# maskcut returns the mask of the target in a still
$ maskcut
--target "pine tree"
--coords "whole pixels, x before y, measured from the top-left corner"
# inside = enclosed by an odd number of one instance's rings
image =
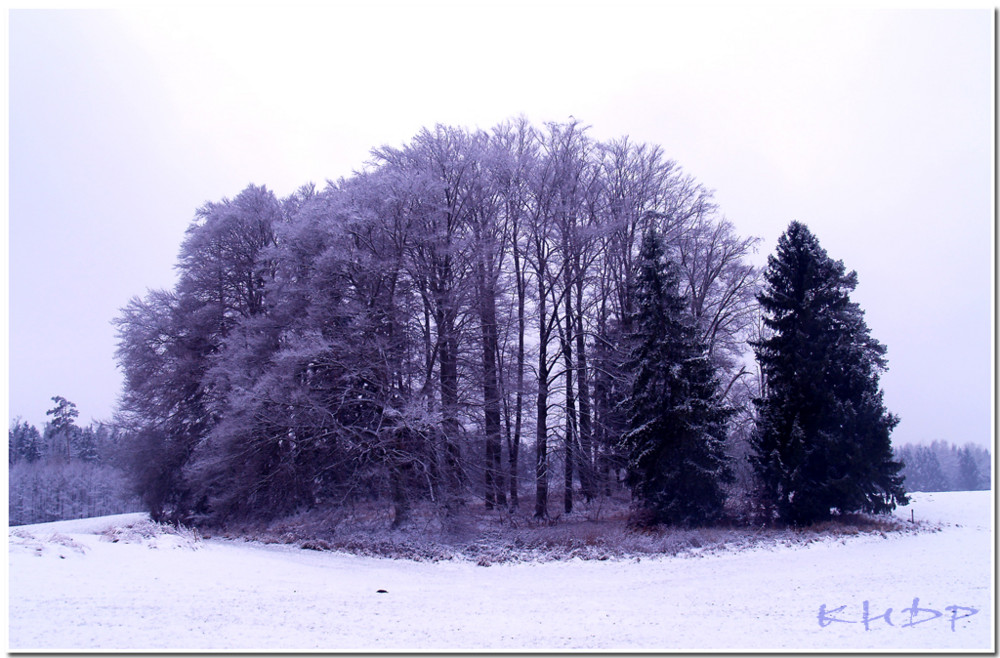
[[[908,502],[899,473],[901,465],[893,460],[889,436],[899,419],[885,409],[878,376],[886,370],[885,347],[871,337],[861,309],[848,297],[857,285],[856,272],[847,273],[842,262],[832,260],[805,225],[793,221],[778,242],[777,255],[769,257],[764,290],[758,297],[770,336],[753,345],[765,379],[765,390],[755,404],[759,415],[753,438],[753,464],[762,486],[762,497],[786,523],[804,524],[830,517],[832,508],[844,512],[886,512]]]
[[[62,454],[67,462],[71,457],[71,446],[80,430],[74,423],[79,414],[75,404],[60,396],[53,396],[52,401],[57,405],[45,413],[53,417],[48,426],[47,430],[48,438],[53,442],[52,449]]]
[[[676,266],[664,258],[662,245],[655,231],[649,230],[644,236],[639,261],[636,296],[638,308],[633,318],[632,349],[624,370],[634,373],[630,397],[625,401],[627,424],[622,443],[629,456],[627,481],[637,499],[651,512],[653,521],[679,525],[697,525],[717,519],[721,514],[725,496],[721,485],[730,479],[723,447],[726,425],[730,411],[721,405],[717,378],[692,322],[684,316],[684,301],[679,293]]]

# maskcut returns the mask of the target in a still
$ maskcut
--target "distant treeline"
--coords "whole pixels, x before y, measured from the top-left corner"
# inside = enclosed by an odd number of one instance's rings
[[[97,423],[81,428],[74,423],[78,413],[74,404],[58,396],[52,399],[57,405],[47,413],[53,417],[41,430],[17,418],[9,429],[8,459],[9,463],[9,525],[17,525],[122,513],[143,510],[141,503],[132,491],[127,477],[120,467],[118,453],[120,433],[109,425]]]
[[[989,490],[991,486],[991,457],[988,449],[970,443],[961,447],[938,439],[929,445],[905,444],[895,449],[895,459],[904,463],[903,473],[907,490],[924,492]]]

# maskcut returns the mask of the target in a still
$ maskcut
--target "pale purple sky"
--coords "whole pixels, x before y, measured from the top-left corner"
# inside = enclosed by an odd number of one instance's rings
[[[647,2],[504,2],[331,3],[327,8],[76,11],[13,10],[9,18],[9,412],[41,427],[55,394],[78,404],[81,423],[110,418],[121,386],[111,321],[131,296],[174,285],[173,267],[185,227],[203,202],[234,196],[249,183],[264,184],[283,197],[304,183],[338,178],[363,165],[372,146],[399,144],[434,122],[485,128],[522,113],[536,124],[576,116],[600,139],[627,135],[657,145],[708,188],[740,232],[762,237],[761,264],[791,219],[807,223],[829,253],[859,273],[858,300],[874,336],[887,345],[890,370],[882,379],[887,406],[902,417],[893,442],[991,442],[994,184],[993,10],[869,10],[724,6],[709,10]]]

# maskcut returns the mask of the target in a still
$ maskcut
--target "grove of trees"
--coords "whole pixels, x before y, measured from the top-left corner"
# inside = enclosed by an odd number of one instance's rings
[[[446,511],[474,497],[490,507],[529,508],[541,520],[629,483],[639,500],[647,499],[635,450],[621,440],[640,410],[630,409],[634,345],[659,330],[643,319],[647,302],[640,245],[643,235],[655,235],[669,269],[670,358],[696,360],[681,377],[705,407],[704,417],[687,417],[682,435],[722,473],[730,407],[744,406],[745,344],[755,320],[758,273],[747,260],[757,240],[739,236],[713,203],[712,196],[658,148],[624,139],[600,143],[575,121],[536,128],[521,118],[482,132],[442,126],[424,130],[403,146],[378,148],[368,169],[320,188],[308,184],[284,200],[253,184],[235,197],[201,207],[180,249],[178,285],[131,300],[118,319],[119,361],[127,380],[118,421],[129,438],[131,467],[155,518],[215,521],[271,516],[359,499],[386,500],[401,523],[416,500],[432,501]],[[715,498],[705,519],[719,514],[725,480],[705,485]]]
[[[695,526],[735,515],[801,525],[849,511],[884,512],[908,501],[889,437],[898,420],[883,405],[878,375],[886,368],[885,348],[870,336],[860,308],[848,298],[858,279],[826,254],[804,224],[792,222],[763,273],[749,263],[758,240],[740,236],[714,204],[712,194],[654,146],[628,140],[597,141],[576,120],[537,127],[520,118],[483,131],[436,125],[401,146],[376,148],[366,169],[320,188],[309,183],[283,200],[257,184],[199,209],[180,248],[177,285],[132,299],[116,320],[125,388],[116,422],[126,438],[124,459],[154,519],[204,523],[255,520],[366,501],[390,507],[394,524],[406,522],[418,500],[446,514],[472,501],[548,520],[627,487],[645,522]],[[748,365],[748,344],[753,346],[760,367]]]
[[[143,507],[119,461],[120,433],[110,424],[96,423],[80,428],[76,423],[78,413],[75,404],[60,396],[52,397],[55,406],[46,413],[53,417],[40,432],[35,426],[16,418],[8,432],[9,484],[8,494],[9,524],[16,525],[138,511]]]

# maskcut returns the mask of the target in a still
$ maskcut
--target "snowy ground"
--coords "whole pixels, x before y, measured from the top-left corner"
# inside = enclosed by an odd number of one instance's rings
[[[303,550],[289,546],[199,539],[186,535],[118,531],[116,543],[103,531],[137,521],[141,514],[11,528],[9,552],[9,650],[101,649],[428,650],[526,649],[539,651],[578,648],[626,650],[994,650],[992,499],[990,492],[918,494],[898,515],[941,524],[939,531],[840,538],[804,545],[760,547],[736,552],[625,561],[579,561],[501,564],[482,568],[469,561],[411,562]]]

